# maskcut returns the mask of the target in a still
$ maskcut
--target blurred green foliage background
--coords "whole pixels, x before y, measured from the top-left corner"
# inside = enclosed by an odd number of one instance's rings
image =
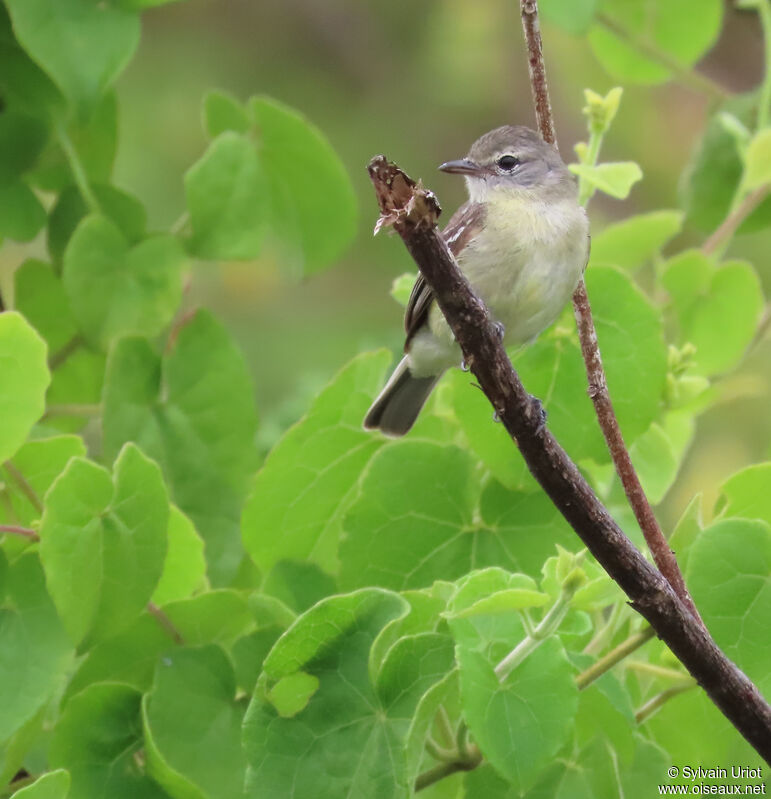
[[[371,235],[377,212],[365,168],[370,156],[383,152],[436,191],[448,217],[465,196],[461,181],[434,171],[439,162],[462,155],[479,134],[502,123],[534,124],[518,8],[512,0],[397,0],[387,3],[334,0],[193,0],[158,7],[144,14],[140,49],[118,83],[120,134],[114,183],[145,201],[152,229],[167,229],[184,211],[183,173],[205,150],[200,100],[211,87],[226,90],[241,98],[264,93],[300,110],[326,134],[352,177],[359,204],[358,236],[340,264],[312,278],[294,281],[269,253],[254,262],[198,264],[185,303],[207,305],[224,318],[250,360],[261,418],[259,446],[264,452],[305,409],[316,391],[355,353],[385,345],[398,352],[402,341],[401,310],[388,294],[392,279],[414,267],[399,241]],[[718,42],[698,66],[699,81],[689,76],[658,86],[626,86],[621,109],[602,154],[606,160],[637,160],[646,176],[624,203],[599,195],[590,210],[595,234],[613,219],[649,210],[679,207],[679,181],[717,95],[752,90],[762,75],[762,38],[756,15],[726,5],[723,30]],[[722,384],[722,402],[699,419],[698,431],[681,476],[660,511],[665,529],[669,529],[694,491],[704,491],[710,508],[720,482],[742,465],[768,456],[771,433],[771,341],[767,335],[736,374]],[[604,94],[617,83],[595,59],[586,36],[572,35],[549,22],[549,0],[542,0],[542,28],[552,100],[562,154],[569,161],[574,143],[585,136],[582,90],[588,86]],[[761,275],[766,295],[771,294],[771,229],[737,238],[728,255],[749,258]],[[686,227],[671,249],[700,244],[706,234]],[[14,246],[3,249],[8,266],[19,260]]]

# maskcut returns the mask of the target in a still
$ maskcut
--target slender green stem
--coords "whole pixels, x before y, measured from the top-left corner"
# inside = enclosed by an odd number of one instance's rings
[[[581,691],[604,674],[626,657],[649,641],[655,636],[655,632],[650,626],[642,631],[631,636],[597,661],[591,666],[575,678],[577,686]]]
[[[517,645],[495,668],[495,674],[502,683],[516,667],[526,659],[542,642],[556,631],[569,609],[571,598],[574,592],[563,589],[558,599],[531,633],[527,635]]]
[[[99,416],[101,412],[101,405],[97,403],[91,404],[76,404],[53,404],[48,407],[43,418],[45,419],[56,416],[87,416],[92,417]]]
[[[765,51],[765,71],[764,80],[761,88],[756,129],[761,130],[768,126],[771,112],[771,2],[765,0],[758,5],[758,13],[760,17],[764,37]]]
[[[52,354],[49,360],[49,369],[53,371],[63,364],[83,343],[82,337],[78,334],[76,334],[58,350]]]
[[[624,665],[628,669],[664,679],[680,681],[689,679],[689,676],[684,672],[660,666],[642,661],[631,661]]]
[[[183,232],[183,231],[190,221],[190,215],[188,211],[184,211],[176,221],[171,225],[170,230],[171,234],[176,236]]]
[[[457,759],[458,753],[454,750],[445,748],[440,745],[429,736],[426,740],[425,745],[426,750],[435,760],[442,762],[451,762]]]
[[[438,707],[436,719],[437,726],[445,747],[450,747],[454,745],[455,741],[455,732],[447,711],[443,704]]]
[[[101,206],[90,185],[86,171],[73,143],[64,125],[60,122],[56,126],[56,135],[72,172],[75,183],[85,203],[93,213],[101,213]]]
[[[641,38],[628,30],[607,14],[599,13],[596,18],[599,24],[629,45],[641,55],[659,64],[672,72],[678,82],[690,89],[704,94],[714,101],[724,101],[730,93],[717,83],[697,72],[687,69],[668,53],[658,48],[656,44],[650,40]]]
[[[11,461],[6,461],[4,466],[9,476],[19,489],[27,498],[38,513],[42,514],[44,510],[43,502],[21,472],[15,467]]]
[[[590,135],[586,156],[582,163],[591,166],[596,165],[604,136],[604,133],[593,131]],[[580,176],[579,181],[579,204],[586,207],[597,189],[584,178]]]
[[[618,601],[613,606],[607,621],[603,627],[599,630],[583,650],[585,654],[593,654],[599,651],[604,647],[606,642],[613,634],[620,618],[626,605],[623,601]]]
[[[643,705],[635,714],[635,718],[638,724],[642,723],[646,720],[668,701],[672,698],[698,685],[694,679],[690,678],[683,681],[681,685],[672,686],[654,697]]]
[[[478,767],[482,761],[482,755],[477,747],[471,746],[470,758],[462,760],[455,760],[450,762],[442,763],[420,774],[416,779],[414,788],[415,792],[420,791],[441,780],[455,773],[462,771],[470,771]]]
[[[739,185],[731,209],[726,217],[714,232],[706,239],[701,248],[702,253],[709,256],[719,256],[723,253],[741,224],[766,198],[771,192],[771,183],[759,187],[745,196],[741,180]]]
[[[33,541],[40,541],[39,536],[35,531],[30,528],[23,527],[16,525],[4,525],[0,525],[0,534],[11,534],[27,538]]]

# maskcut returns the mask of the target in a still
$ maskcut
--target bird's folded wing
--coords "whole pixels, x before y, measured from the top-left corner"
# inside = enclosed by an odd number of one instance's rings
[[[452,253],[457,257],[466,246],[480,231],[484,223],[485,209],[484,204],[467,202],[459,208],[450,220],[442,233]],[[406,307],[404,324],[406,333],[405,348],[406,352],[412,339],[418,331],[427,321],[430,308],[434,298],[431,290],[423,276],[419,274],[414,285]]]

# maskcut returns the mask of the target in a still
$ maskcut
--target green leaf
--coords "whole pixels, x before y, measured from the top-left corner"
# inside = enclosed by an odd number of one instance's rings
[[[45,224],[46,220],[45,209],[29,186],[21,180],[16,180],[0,184],[0,236],[23,242],[32,241]]]
[[[279,679],[267,693],[267,698],[277,711],[282,718],[290,718],[296,715],[304,709],[319,686],[318,678],[313,675],[300,671]]]
[[[12,795],[12,799],[67,799],[71,782],[69,773],[66,770],[60,769],[45,774],[40,777],[32,784],[16,792]]]
[[[634,162],[619,162],[615,163],[603,163],[598,165],[580,164],[569,164],[570,170],[593,187],[618,199],[626,199],[635,183],[642,179],[642,172],[638,164]]]
[[[105,369],[105,356],[101,353],[95,352],[84,346],[78,346],[59,364],[53,373],[51,385],[47,397],[48,406],[60,404],[66,405],[71,404],[98,405],[100,401]],[[63,432],[73,432],[81,429],[90,417],[74,415],[70,416],[52,416],[46,419],[46,425]]]
[[[744,182],[746,189],[751,190],[771,182],[771,128],[767,128],[758,132],[749,143],[746,154]]]
[[[143,692],[149,690],[156,665],[164,654],[178,650],[180,644],[156,615],[145,612],[129,627],[122,632],[94,646],[83,661],[67,687],[66,697],[74,695],[93,682],[118,681],[129,684]],[[230,590],[215,590],[164,605],[161,610],[188,647],[215,643],[228,648],[238,638],[254,630],[255,619],[243,594]]]
[[[683,211],[663,210],[634,216],[609,226],[599,234],[592,237],[591,252],[591,263],[616,266],[626,270],[633,271],[658,254],[667,242],[680,231],[683,219]]]
[[[181,300],[181,272],[185,259],[184,252],[175,237],[163,235],[150,237],[131,248],[121,232],[109,219],[91,215],[81,222],[69,242],[64,255],[63,280],[74,314],[87,338],[92,342],[105,348],[113,339],[132,334],[156,335],[170,322]]]
[[[363,430],[361,424],[368,407],[380,387],[389,356],[384,350],[359,356],[346,366],[318,396],[306,415],[288,431],[270,453],[258,474],[243,513],[242,528],[244,544],[251,557],[263,572],[268,572],[281,559],[310,560],[330,572],[336,571],[341,516],[364,466],[383,443],[383,439]]]
[[[204,554],[204,543],[191,522],[179,509],[172,505],[170,509],[167,533],[168,546],[162,574],[152,596],[152,601],[157,605],[188,597],[201,587],[206,585],[206,562]]]
[[[771,461],[746,467],[730,477],[721,487],[721,504],[720,511],[722,516],[734,516],[749,519],[762,519],[771,525],[771,494],[768,489],[771,484]]]
[[[733,133],[724,126],[724,113],[729,112],[745,125],[754,125],[757,113],[758,95],[754,93],[732,97],[721,106],[710,119],[702,138],[680,182],[682,199],[689,225],[705,233],[713,231],[728,214],[742,175],[744,166]],[[740,233],[756,231],[771,224],[771,197],[765,200],[748,216],[739,229]]]
[[[146,213],[143,205],[131,195],[109,184],[93,184],[91,188],[105,216],[115,224],[129,244],[134,244],[144,237],[146,226]],[[67,244],[81,221],[90,212],[76,186],[69,185],[61,192],[48,220],[48,250],[54,262],[61,263]]]
[[[34,166],[47,140],[48,133],[45,123],[38,117],[12,111],[5,111],[0,117],[0,182],[6,183],[20,177]]]
[[[705,622],[721,649],[764,691],[771,689],[771,681],[767,667],[771,651],[767,632],[771,609],[771,526],[765,522],[740,519],[725,519],[714,523],[703,531],[694,542],[689,555],[686,582]]]
[[[12,464],[39,498],[43,497],[71,458],[85,456],[86,450],[83,439],[74,435],[60,435],[47,438],[27,441],[12,458]],[[5,483],[8,500],[7,509],[19,524],[29,525],[40,518],[40,512],[31,502],[29,497],[17,486],[4,467],[0,467],[0,478]],[[0,508],[0,517],[4,516],[4,508]]]
[[[540,607],[546,604],[549,599],[548,595],[532,588],[509,588],[494,593],[479,600],[470,606],[452,615],[452,618],[467,618],[480,615],[488,615],[498,613],[507,613],[533,607]]]
[[[473,472],[473,464],[467,453],[455,447],[419,441],[404,440],[387,444],[371,459],[362,476],[358,496],[348,510],[343,523],[345,533],[340,546],[341,571],[340,582],[344,588],[372,585],[401,589],[423,587],[438,579],[453,580],[472,568],[499,562],[511,565],[514,555],[509,543],[498,531],[474,520],[474,509],[478,501],[479,487]]]
[[[670,546],[675,553],[682,571],[686,571],[687,563],[692,545],[703,529],[701,506],[702,494],[697,494],[691,500],[678,521],[669,539]]]
[[[670,439],[665,430],[659,424],[655,423],[630,446],[630,455],[649,502],[655,505],[661,502],[677,476],[680,465],[680,460]],[[692,419],[688,417],[689,426],[692,434],[694,425]]]
[[[0,708],[0,742],[4,742],[34,716],[55,691],[71,666],[74,652],[46,589],[43,572],[36,554],[24,554],[7,567],[0,551]]]
[[[391,296],[402,306],[406,306],[416,279],[416,274],[412,272],[408,272],[401,275],[393,280],[390,292]]]
[[[659,415],[667,371],[667,355],[664,339],[661,312],[624,273],[611,268],[593,267],[586,272],[587,291],[590,298],[610,394],[625,440],[629,444],[646,431],[653,420]]]
[[[60,279],[49,265],[36,259],[27,259],[14,273],[15,306],[36,329],[39,334],[45,339],[50,352],[55,353],[71,340],[78,330],[69,305],[69,302]]]
[[[202,158],[190,168],[185,176],[185,190],[193,234],[190,246],[193,253],[201,258],[218,259],[246,259],[256,257],[260,252],[267,222],[270,188],[255,147],[247,137],[227,130],[214,140]]]
[[[0,373],[3,377],[0,386],[0,463],[4,462],[16,452],[26,439],[32,427],[42,415],[45,407],[45,396],[50,380],[50,375],[47,364],[47,348],[42,338],[18,312],[2,312],[0,316]]]
[[[576,35],[585,34],[591,26],[600,0],[548,0],[542,0],[539,7],[542,16],[547,22],[551,22],[569,33]]]
[[[728,262],[716,268],[707,257],[692,250],[669,261],[662,276],[662,283],[672,296],[681,332],[680,339],[683,343],[690,342],[696,347],[694,365],[699,374],[712,375],[726,371],[737,364],[754,336],[763,308],[763,298],[759,280],[753,268],[748,263],[737,261]]]
[[[100,5],[87,0],[7,0],[6,4],[19,42],[27,52],[48,74],[77,109],[83,113],[93,107],[103,93],[114,81],[130,60],[139,41],[140,25],[138,18],[111,5]]]
[[[108,796],[112,799],[161,799],[168,796],[145,775],[137,760],[137,754],[143,745],[140,715],[141,694],[131,687],[114,683],[101,683],[89,687],[68,701],[54,729],[49,752],[50,765],[55,768],[65,768],[70,772],[72,783],[71,796],[80,799],[97,799]]]
[[[279,599],[288,607],[297,612],[303,612],[320,600],[336,592],[336,583],[332,578],[313,563],[290,561],[280,561],[271,570],[263,582],[262,587],[263,592]]]
[[[243,105],[229,94],[218,91],[211,91],[204,96],[203,119],[205,132],[212,139],[227,131],[233,131],[237,133],[247,133],[251,126],[249,116]]]
[[[395,594],[370,588],[357,593],[327,598],[306,613],[281,637],[269,655],[245,719],[243,740],[249,763],[247,793],[296,798],[305,796],[329,799],[345,796],[404,797],[412,783],[408,759],[416,757],[413,747],[422,750],[423,738],[417,734],[409,740],[408,720],[413,717],[424,694],[453,668],[452,641],[446,636],[429,633],[399,640],[391,649],[377,673],[370,668],[369,657],[373,641],[385,624],[406,612],[406,602]],[[317,678],[318,687],[305,706],[290,718],[282,718],[267,697],[277,684],[299,672]]]
[[[85,647],[118,632],[136,618],[149,600],[161,574],[166,550],[166,529],[168,522],[168,499],[159,468],[130,443],[122,451],[115,463],[112,478],[105,469],[82,458],[73,459],[48,492],[41,528],[40,550],[49,590],[71,638]]]
[[[356,234],[357,212],[355,195],[344,166],[323,134],[302,115],[284,105],[266,97],[255,97],[249,101],[248,110],[257,131],[260,155],[270,187],[271,223],[288,255],[294,256],[303,275],[314,273],[335,261],[347,247]]]
[[[572,734],[578,698],[573,669],[558,638],[549,638],[523,660],[501,684],[495,673],[494,667],[524,636],[524,629],[518,613],[494,614],[466,618],[450,617],[449,622],[456,644],[464,718],[485,758],[522,793],[528,790]],[[507,590],[512,581],[522,577],[506,574],[502,569],[488,569],[472,574],[462,581],[450,609],[456,614],[497,590]]]
[[[714,44],[721,28],[722,16],[722,0],[679,0],[675,3],[651,3],[646,0],[603,0],[602,11],[607,20],[601,20],[589,31],[589,41],[595,56],[611,76],[620,81],[649,84],[663,82],[671,77],[673,70],[661,63],[671,61],[684,68],[691,66]]]
[[[226,330],[207,312],[199,311],[179,329],[178,335],[161,358],[145,339],[122,339],[110,353],[104,393],[103,435],[106,456],[112,459],[125,441],[135,441],[162,466],[175,503],[191,520],[205,541],[209,576],[216,585],[232,577],[242,557],[238,531],[241,508],[255,460],[253,441],[256,424],[252,382],[242,357]]]
[[[243,786],[246,763],[241,747],[241,727],[245,708],[235,701],[235,679],[232,665],[223,651],[217,645],[202,648],[177,650],[167,655],[157,666],[152,689],[143,699],[142,712],[149,775],[175,797],[201,797],[216,796],[225,799],[243,797]]]
[[[117,99],[113,90],[103,96],[85,119],[71,119],[64,132],[71,142],[86,175],[92,184],[108,184],[110,180],[117,149],[118,123]],[[68,157],[64,151],[59,137],[52,137],[36,168],[32,174],[32,178],[38,187],[46,191],[63,192],[76,181]]]

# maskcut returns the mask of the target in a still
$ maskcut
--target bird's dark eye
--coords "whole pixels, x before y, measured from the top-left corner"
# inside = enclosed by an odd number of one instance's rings
[[[510,171],[514,169],[520,163],[519,159],[511,155],[505,155],[498,159],[497,164],[500,168],[506,171]]]

